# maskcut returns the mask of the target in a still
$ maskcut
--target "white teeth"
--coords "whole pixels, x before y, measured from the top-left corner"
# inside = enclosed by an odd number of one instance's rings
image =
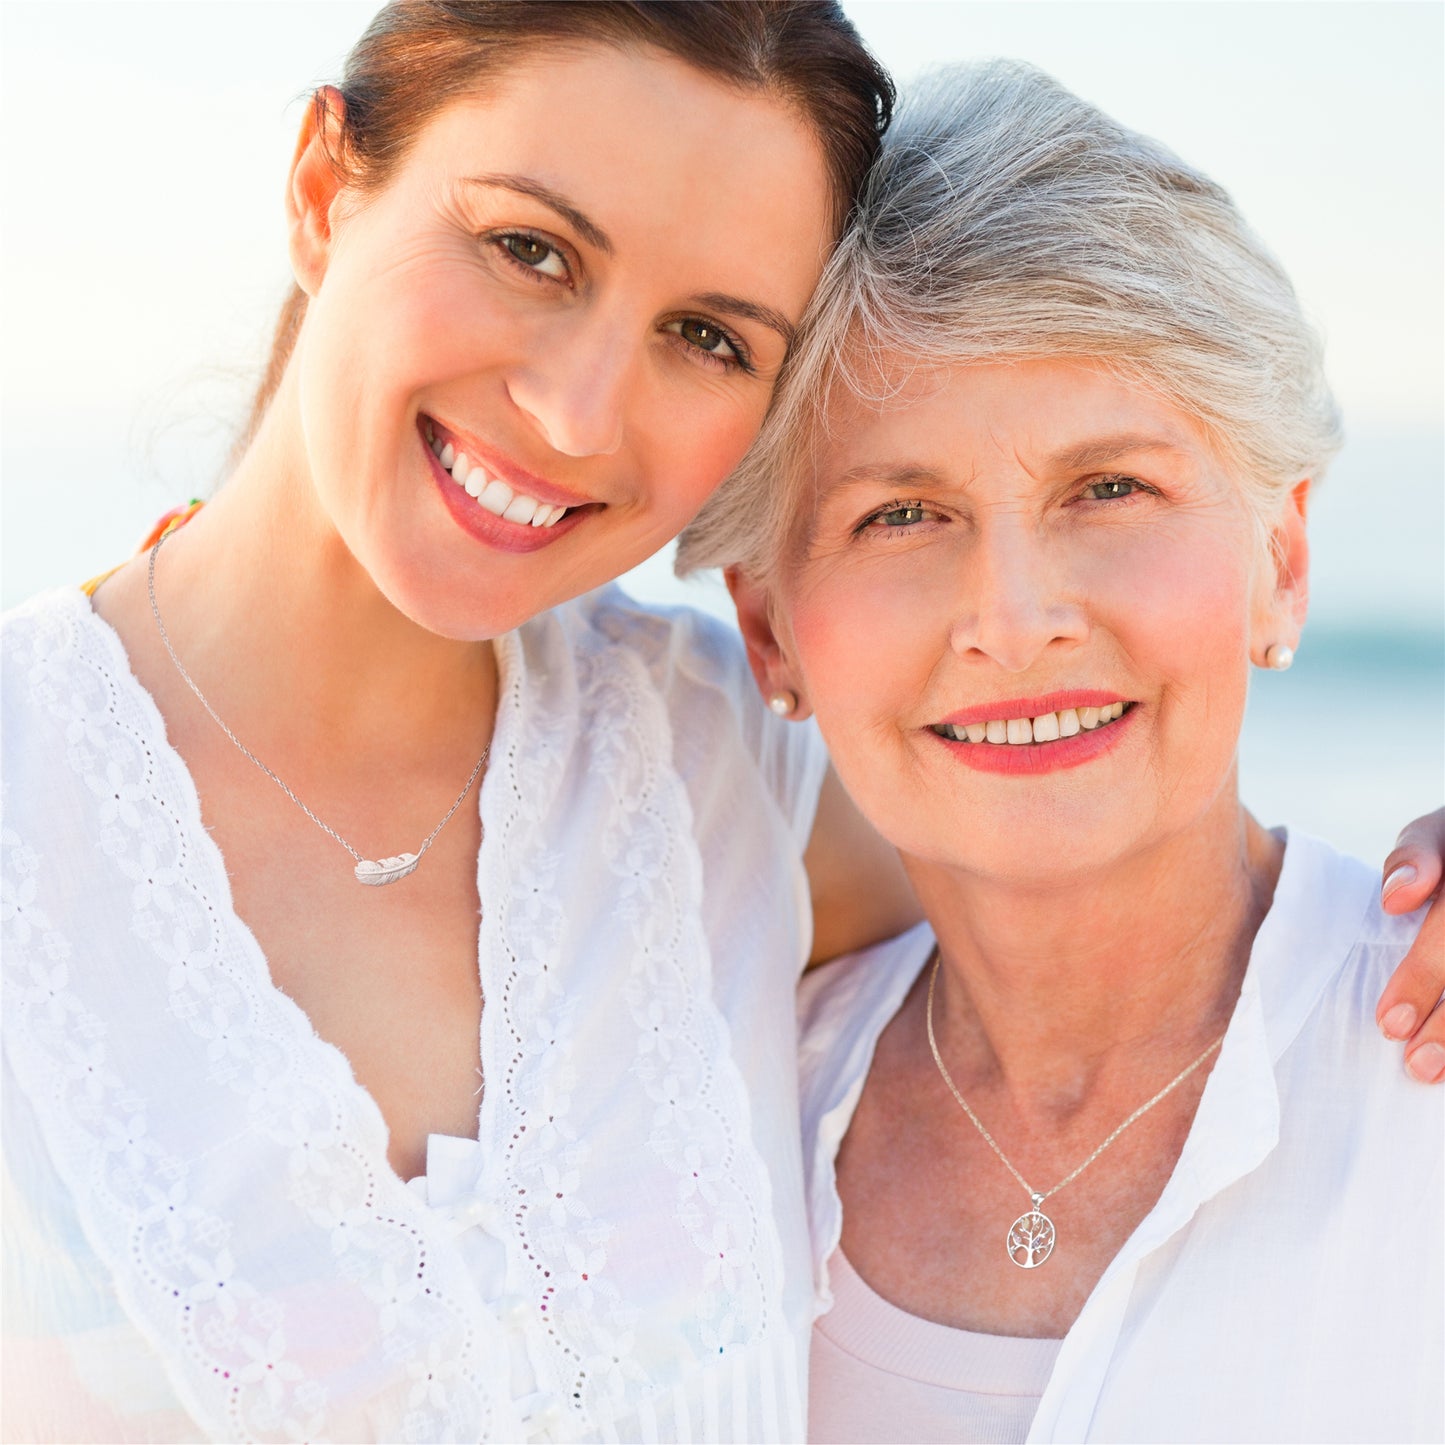
[[[545,503],[516,492],[506,484],[489,476],[482,467],[472,465],[465,453],[458,453],[451,443],[441,443],[428,422],[427,431],[429,444],[440,462],[458,484],[481,506],[495,515],[515,524],[548,527],[555,525],[568,511],[567,506]]]
[[[1032,724],[1032,737],[1035,742],[1056,741],[1060,735],[1060,725],[1058,715],[1054,713],[1047,713],[1033,719]]]
[[[482,507],[500,517],[511,503],[514,495],[510,487],[497,479],[490,480],[477,499]]]
[[[1082,730],[1091,730],[1115,720],[1123,715],[1127,704],[1121,701],[1098,708],[1063,709],[1056,713],[1046,713],[1032,719],[1020,718],[962,725],[940,724],[933,729],[941,735],[959,741],[1020,745],[1047,743],[1077,735]]]

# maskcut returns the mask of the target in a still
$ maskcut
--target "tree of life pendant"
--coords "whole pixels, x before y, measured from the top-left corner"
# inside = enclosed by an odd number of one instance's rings
[[[1018,1217],[1010,1227],[1006,1248],[1013,1263],[1024,1269],[1033,1269],[1044,1263],[1052,1252],[1056,1237],[1054,1224],[1041,1210],[1044,1196],[1032,1192],[1033,1209]]]

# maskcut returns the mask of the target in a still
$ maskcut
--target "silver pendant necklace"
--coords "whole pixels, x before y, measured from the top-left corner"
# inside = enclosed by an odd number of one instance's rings
[[[1041,1209],[1044,1202],[1079,1176],[1129,1127],[1193,1074],[1222,1045],[1223,1036],[1216,1040],[1167,1085],[1131,1114],[1079,1165],[1049,1190],[1042,1192],[1035,1191],[1009,1160],[959,1091],[943,1062],[934,1032],[933,1013],[935,987],[942,956],[935,944],[927,997],[926,1020],[928,1037],[934,1060],[949,1090],[966,1115],[1010,1173],[1031,1197],[1031,1207],[1011,1223],[1006,1239],[1008,1258],[1021,1268],[1032,1269],[1042,1265],[1052,1253],[1057,1237],[1055,1224]]]
[[[461,791],[442,819],[416,850],[377,860],[367,859],[344,838],[311,810],[280,777],[247,747],[217,713],[187,671],[172,646],[158,607],[155,591],[156,560],[162,545],[171,533],[167,531],[156,541],[149,554],[147,586],[149,602],[165,649],[181,677],[212,719],[236,748],[275,783],[288,798],[315,824],[344,848],[355,861],[354,874],[358,882],[370,886],[381,886],[398,881],[413,872],[426,852],[466,797],[486,764],[490,748],[483,751]]]

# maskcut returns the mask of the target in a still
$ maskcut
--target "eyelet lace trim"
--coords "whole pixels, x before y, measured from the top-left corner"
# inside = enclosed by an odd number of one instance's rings
[[[614,619],[605,603],[559,610],[498,647],[504,690],[484,807],[483,956],[499,960],[483,1026],[495,1065],[481,1133],[487,1139],[489,1107],[512,1226],[511,1248],[543,1323],[532,1357],[579,1432],[605,1432],[675,1387],[689,1357],[707,1370],[778,1331],[784,1265],[765,1164],[748,1135],[748,1096],[730,1049],[727,1022],[711,997],[712,963],[701,915],[702,871],[686,788],[672,765],[672,732],[658,678],[666,636],[640,637],[635,612]],[[598,917],[575,917],[558,842],[572,829],[605,859],[612,879]],[[615,1143],[644,1164],[623,1205],[594,1196],[593,1181],[615,1171],[590,1164],[598,1149]],[[573,1038],[581,1031],[605,1030],[617,1059],[605,1086],[581,1075],[571,1060]],[[653,1283],[663,1256],[674,1276],[660,1293]],[[639,1222],[658,1233],[655,1254],[636,1233]],[[604,1088],[605,1118],[596,1109],[592,1087]],[[645,1313],[624,1304],[650,1297]]]
[[[154,966],[136,969],[122,940],[114,956],[75,947],[55,912],[90,900],[52,900],[59,875],[43,841],[6,824],[0,837],[6,1043],[96,1252],[110,1265],[122,1304],[160,1354],[187,1409],[210,1435],[235,1439],[477,1440],[521,1435],[507,1403],[505,1339],[472,1287],[444,1227],[385,1166],[386,1127],[340,1053],[316,1037],[303,1013],[273,986],[258,945],[232,911],[225,869],[201,822],[195,789],[148,696],[135,684],[118,641],[78,595],[42,598],[6,623],[7,679],[53,718],[88,817],[83,836],[47,840],[68,855],[91,847],[95,892],[129,903],[129,927]]]

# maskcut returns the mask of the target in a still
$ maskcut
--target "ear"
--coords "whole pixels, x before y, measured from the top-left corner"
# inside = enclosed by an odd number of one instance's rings
[[[342,177],[331,157],[341,143],[344,99],[333,87],[323,87],[306,107],[288,178],[286,197],[289,254],[295,279],[308,296],[314,297],[319,289],[330,256],[334,238],[334,213],[343,189]]]
[[[1296,647],[1306,619],[1308,604],[1309,549],[1306,528],[1307,511],[1311,481],[1307,478],[1297,484],[1290,493],[1282,513],[1272,529],[1269,542],[1269,574],[1264,580],[1256,621],[1253,653],[1259,661],[1273,643]]]
[[[725,580],[736,607],[739,626],[745,643],[749,662],[756,683],[765,700],[770,700],[780,692],[790,692],[799,699],[797,706],[788,713],[789,717],[800,720],[808,716],[811,711],[801,690],[801,681],[788,657],[774,622],[769,589],[735,566],[724,571]]]

